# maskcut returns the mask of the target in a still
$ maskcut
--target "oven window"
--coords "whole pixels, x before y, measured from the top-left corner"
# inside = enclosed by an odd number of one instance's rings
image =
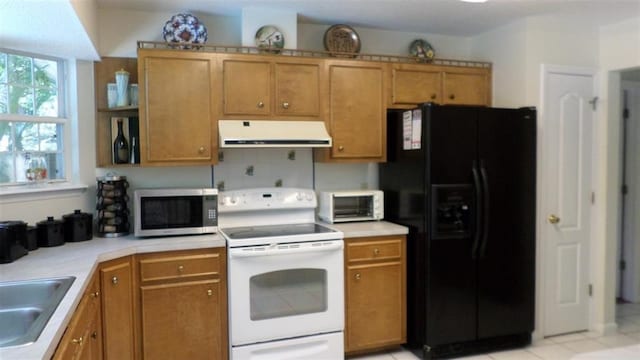
[[[266,273],[250,277],[250,320],[261,320],[289,316],[323,312],[327,310],[327,271],[320,269],[299,269],[284,270]]]

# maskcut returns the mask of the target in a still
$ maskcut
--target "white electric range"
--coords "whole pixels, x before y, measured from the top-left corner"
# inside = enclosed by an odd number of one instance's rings
[[[264,360],[301,359],[344,359],[343,333],[344,321],[343,233],[315,222],[316,195],[313,189],[285,188],[255,188],[219,192],[219,230],[227,241],[229,298],[230,358],[234,360],[260,359]]]

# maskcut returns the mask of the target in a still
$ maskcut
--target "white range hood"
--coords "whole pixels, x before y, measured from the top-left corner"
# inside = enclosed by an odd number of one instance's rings
[[[242,148],[277,147],[331,147],[332,140],[327,131],[324,122],[320,121],[288,121],[266,120],[218,120],[218,126],[221,148]]]

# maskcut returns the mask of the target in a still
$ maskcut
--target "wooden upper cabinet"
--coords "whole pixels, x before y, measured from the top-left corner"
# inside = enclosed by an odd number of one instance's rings
[[[320,117],[321,101],[320,94],[321,78],[321,61],[317,60],[297,58],[291,59],[283,59],[276,57],[249,55],[237,55],[219,55],[223,74],[222,97],[222,116],[229,119],[238,118],[258,119],[263,118],[295,119],[302,118],[312,120]]]
[[[488,105],[489,107],[491,94],[490,75],[486,69],[480,69],[480,71],[473,69],[462,69],[458,70],[448,70],[443,73],[443,104]]]
[[[415,65],[400,64],[392,67],[391,72],[392,79],[391,100],[391,105],[400,104],[413,105],[426,102],[432,102],[441,103],[442,72],[436,69],[425,68],[425,66]]]
[[[315,117],[319,116],[320,110],[320,65],[317,63],[291,63],[275,62],[275,92],[276,96],[275,113],[279,115],[290,116],[306,116]]]
[[[228,59],[223,61],[223,113],[229,115],[268,115],[271,111],[271,94],[270,89],[271,69],[271,65],[268,61],[252,60],[240,60]]]
[[[217,130],[213,97],[211,88],[214,81],[215,62],[211,54],[174,51],[139,50],[139,68],[141,100],[140,107],[140,120],[141,161],[143,165],[187,165],[210,164],[217,162]]]
[[[411,108],[420,103],[431,102],[443,104],[484,105],[491,106],[491,69],[483,67],[463,67],[443,66],[427,64],[390,64],[390,95],[388,99],[388,106],[392,108]]]
[[[354,61],[336,61],[328,61],[328,93],[327,122],[333,141],[329,160],[385,161],[386,157],[386,115],[385,92],[385,65],[381,63]]]

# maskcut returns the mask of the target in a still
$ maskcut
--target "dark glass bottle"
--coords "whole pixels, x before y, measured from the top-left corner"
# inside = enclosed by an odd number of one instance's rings
[[[123,124],[121,119],[118,119],[117,122],[118,129],[117,135],[114,141],[113,147],[114,163],[119,164],[129,163],[129,148],[128,143],[123,133]]]

